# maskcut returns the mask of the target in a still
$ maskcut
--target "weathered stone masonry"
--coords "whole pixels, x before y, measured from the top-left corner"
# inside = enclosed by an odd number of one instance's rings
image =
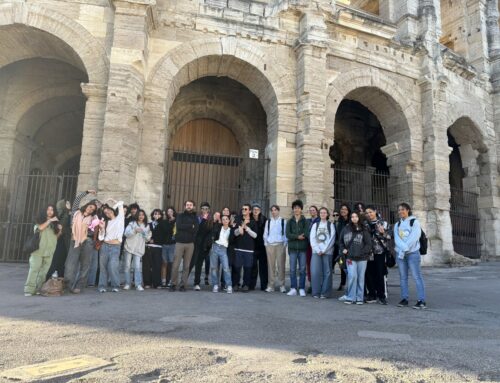
[[[136,200],[148,209],[162,205],[166,150],[174,132],[184,123],[197,118],[211,118],[231,126],[244,151],[252,144],[265,152],[270,161],[269,175],[270,201],[286,207],[298,196],[308,204],[332,206],[333,180],[329,150],[335,141],[336,115],[342,100],[357,101],[377,117],[387,144],[381,148],[391,172],[390,188],[396,193],[393,202],[408,201],[422,220],[432,243],[426,263],[446,263],[454,253],[450,215],[450,170],[448,134],[458,143],[463,169],[463,188],[478,193],[483,257],[500,257],[500,139],[500,39],[498,1],[379,0],[93,0],[83,1],[64,0],[0,1],[0,157],[6,170],[35,167],[45,170],[79,170],[79,189],[97,188],[100,196]],[[239,90],[223,90],[232,79],[254,95]],[[202,102],[210,92],[207,84],[214,83],[214,102]],[[234,92],[242,92],[240,99],[250,101],[238,110]],[[253,95],[263,107],[252,114]],[[263,124],[263,109],[267,131],[250,125]],[[195,80],[211,78],[188,88]],[[204,114],[208,104],[214,109]]]

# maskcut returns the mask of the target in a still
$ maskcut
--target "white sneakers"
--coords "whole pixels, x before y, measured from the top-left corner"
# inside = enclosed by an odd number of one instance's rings
[[[348,299],[347,295],[344,295],[340,297],[337,299],[340,301],[347,301]]]
[[[195,291],[201,291],[201,287],[199,285],[195,285],[194,288]]]
[[[123,290],[130,290],[130,285],[127,284],[123,286]]]
[[[304,289],[300,289],[299,292],[300,297],[306,297],[306,293]]]
[[[136,290],[139,291],[144,291],[144,288],[140,285],[136,287]]]
[[[285,286],[281,286],[280,288],[280,292],[282,293],[286,293],[286,289]]]
[[[213,288],[212,292],[214,293],[218,293],[219,291],[218,285],[215,285]]]
[[[233,293],[233,289],[232,286],[228,286],[227,288],[227,292],[228,294],[232,294]]]
[[[31,293],[24,293],[25,298],[26,297],[30,297],[34,295]]]
[[[274,289],[270,287],[268,287],[264,290],[269,293],[275,292],[274,291]]]
[[[291,288],[289,292],[286,294],[289,296],[297,296],[297,290],[295,288]]]

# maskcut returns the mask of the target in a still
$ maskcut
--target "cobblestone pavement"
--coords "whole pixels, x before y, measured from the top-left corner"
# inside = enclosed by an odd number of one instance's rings
[[[99,294],[93,289],[87,289],[82,295],[52,298],[34,297],[25,298],[22,293],[28,265],[0,264],[0,381],[13,381],[8,369],[75,356],[88,355],[103,359],[108,365],[91,370],[44,379],[53,382],[367,382],[443,382],[500,381],[500,264],[492,262],[466,268],[425,270],[429,309],[424,311],[396,307],[399,297],[397,270],[391,270],[389,306],[378,305],[348,306],[334,299],[324,300],[286,296],[280,293],[216,294],[207,291],[175,293],[160,290],[140,292],[133,291]],[[334,285],[340,280],[336,274]]]

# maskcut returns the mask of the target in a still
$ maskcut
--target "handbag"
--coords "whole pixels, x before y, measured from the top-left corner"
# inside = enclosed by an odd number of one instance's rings
[[[385,254],[385,262],[387,267],[390,268],[394,267],[396,264],[396,260],[393,253],[391,251],[387,251]]]
[[[55,296],[63,296],[64,278],[49,278],[42,286],[40,292],[41,295],[46,297]]]
[[[28,238],[24,244],[23,249],[23,253],[26,254],[30,254],[34,252],[39,249],[40,243],[40,233],[38,229],[36,229],[35,233]]]

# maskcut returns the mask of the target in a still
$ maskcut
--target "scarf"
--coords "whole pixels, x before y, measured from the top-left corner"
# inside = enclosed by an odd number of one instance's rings
[[[73,217],[72,232],[72,236],[75,243],[75,248],[76,248],[87,239],[87,234],[88,228],[92,221],[92,216],[85,216],[78,210]]]

